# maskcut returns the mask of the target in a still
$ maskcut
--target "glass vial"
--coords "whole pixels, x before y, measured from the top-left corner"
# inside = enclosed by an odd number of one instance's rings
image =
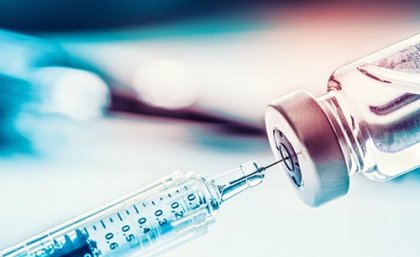
[[[267,132],[273,152],[277,158],[289,158],[284,167],[301,198],[310,205],[317,206],[347,193],[349,185],[349,175],[360,173],[375,181],[386,181],[413,170],[420,166],[420,36],[419,34],[338,69],[329,77],[327,93],[321,97],[315,98],[305,91],[297,91],[273,101],[267,109],[266,118]]]

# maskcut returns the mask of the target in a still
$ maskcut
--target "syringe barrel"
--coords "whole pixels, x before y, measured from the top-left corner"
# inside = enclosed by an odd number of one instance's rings
[[[207,225],[214,220],[214,215],[220,205],[220,195],[217,189],[208,180],[193,173],[183,173],[178,171],[173,173],[139,189],[104,206],[62,225],[49,230],[17,245],[0,252],[0,257],[115,257],[148,256],[172,247],[181,242],[205,233],[207,229]]]

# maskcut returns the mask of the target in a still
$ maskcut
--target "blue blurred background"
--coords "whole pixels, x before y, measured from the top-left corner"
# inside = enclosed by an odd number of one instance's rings
[[[318,96],[325,91],[327,78],[334,69],[418,32],[420,22],[417,11],[419,6],[409,1],[316,1],[289,1],[285,2],[241,0],[219,1],[78,1],[2,1],[0,7],[0,197],[3,202],[0,208],[0,250],[132,190],[175,169],[192,170],[211,176],[251,159],[266,163],[273,160],[264,131],[263,120],[265,106],[273,99],[297,88],[304,88]],[[418,245],[420,173],[416,171],[388,183],[378,184],[359,177],[353,179],[349,196],[317,209],[308,208],[298,200],[279,168],[268,175],[267,181],[253,192],[248,192],[225,207],[207,235],[165,254],[171,256],[201,255],[207,256],[420,256],[420,249]]]

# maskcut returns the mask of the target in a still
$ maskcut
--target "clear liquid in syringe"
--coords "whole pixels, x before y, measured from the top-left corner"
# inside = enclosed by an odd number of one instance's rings
[[[203,195],[198,191],[193,191],[186,185],[171,192],[169,192],[145,201],[135,203],[125,208],[84,227],[83,230],[92,242],[90,244],[96,244],[96,249],[103,249],[97,255],[104,255],[108,256],[112,251],[122,247],[125,248],[146,247],[159,239],[157,238],[170,232],[173,228],[174,222],[181,219],[189,213],[201,207],[205,201]]]
[[[235,195],[262,182],[265,169],[279,162],[262,168],[254,162],[245,163],[238,168],[221,174],[211,179],[200,176],[193,172],[185,173],[175,172],[108,204],[74,220],[43,233],[1,252],[0,257],[116,257],[149,256],[173,247],[178,244],[206,233],[208,224],[213,223],[215,215],[221,204]]]
[[[159,182],[111,204],[61,228],[51,230],[8,251],[2,252],[2,257],[88,257],[111,256],[129,256],[133,253],[149,252],[149,248],[155,248],[167,241],[172,241],[171,237],[189,233],[191,223],[206,223],[207,216],[212,215],[213,209],[217,205],[209,206],[207,205],[214,200],[205,199],[211,197],[204,180],[192,174],[191,175],[175,172]]]

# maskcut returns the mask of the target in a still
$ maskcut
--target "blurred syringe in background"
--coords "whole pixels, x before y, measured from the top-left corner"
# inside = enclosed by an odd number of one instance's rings
[[[52,142],[52,135],[64,131],[63,127],[67,126],[74,121],[89,121],[107,115],[111,116],[127,113],[145,116],[151,116],[179,120],[194,121],[216,126],[219,130],[233,134],[241,134],[266,138],[262,124],[256,125],[236,117],[214,112],[193,106],[187,108],[173,109],[151,105],[142,99],[141,95],[131,92],[129,87],[93,65],[74,57],[62,49],[60,45],[50,41],[4,30],[0,30],[0,55],[2,59],[0,66],[0,125],[0,156],[9,154],[36,151],[40,148],[38,144],[46,145]]]

